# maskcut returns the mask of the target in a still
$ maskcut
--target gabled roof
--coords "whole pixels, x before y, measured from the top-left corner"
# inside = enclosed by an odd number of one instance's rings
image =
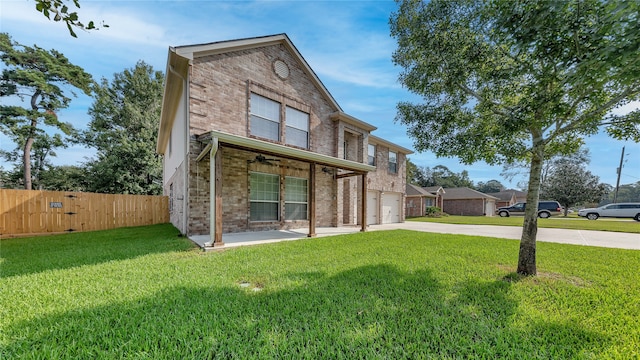
[[[370,132],[375,130],[378,128],[374,126],[354,117],[345,113],[341,111],[337,111],[330,115],[330,118],[334,121],[340,120],[352,125]]]
[[[461,187],[459,188],[449,188],[445,189],[445,193],[443,196],[443,200],[451,200],[474,199],[487,199],[500,200],[493,196],[486,194],[480,192],[466,187]]]
[[[526,198],[527,194],[527,192],[514,189],[508,189],[504,191],[509,191],[514,193],[517,198]]]
[[[445,190],[440,186],[431,186],[429,187],[423,187],[423,189],[433,194],[441,193],[444,194],[445,192]]]
[[[164,91],[158,139],[156,152],[160,154],[164,153],[184,86],[184,82],[188,75],[190,61],[199,57],[236,51],[281,44],[293,55],[323,97],[335,108],[337,112],[342,113],[342,109],[285,33],[281,34],[200,44],[169,47]]]
[[[515,194],[514,190],[510,190],[512,191],[504,191],[492,193],[487,193],[487,195],[490,195],[495,197],[501,200],[506,201],[510,201],[514,196],[515,198]]]
[[[383,139],[373,135],[369,135],[369,143],[375,144],[379,144],[387,147],[391,150],[399,152],[406,154],[413,154],[413,151],[411,150],[395,144]]]
[[[438,195],[433,194],[422,188],[418,186],[411,184],[407,184],[406,187],[406,195],[409,196],[422,196],[434,198]]]

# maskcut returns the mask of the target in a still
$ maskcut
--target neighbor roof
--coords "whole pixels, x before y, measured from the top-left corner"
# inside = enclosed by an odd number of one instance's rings
[[[409,196],[423,196],[435,198],[438,195],[433,194],[422,188],[418,186],[411,184],[407,184],[406,187],[406,195]]]
[[[444,189],[440,186],[431,186],[429,187],[423,187],[423,189],[431,193],[439,193],[437,192],[445,193]]]
[[[442,197],[446,200],[451,200],[472,199],[478,199],[482,198],[489,199],[499,200],[498,198],[466,187],[462,187],[458,188],[449,188],[445,189],[445,193]]]
[[[489,195],[496,197],[501,200],[507,201],[513,199],[511,198],[515,196],[515,192],[513,190],[509,191],[504,191],[492,193],[486,193]]]

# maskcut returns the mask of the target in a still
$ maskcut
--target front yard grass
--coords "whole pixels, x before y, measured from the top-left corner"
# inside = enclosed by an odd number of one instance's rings
[[[479,237],[402,231],[379,231],[271,244],[207,253],[198,251],[169,224],[145,227],[67,235],[4,240],[0,242],[2,275],[0,279],[0,359],[89,359],[328,358],[356,359],[477,358],[542,359],[557,358],[638,358],[640,354],[640,252],[636,251],[544,243],[538,243],[539,277],[522,278],[514,274],[519,241]]]
[[[640,223],[632,219],[608,219],[602,218],[594,221],[574,216],[567,217],[559,216],[555,216],[547,219],[538,218],[538,227],[545,228],[557,228],[579,230],[594,230],[633,233],[640,233]],[[407,218],[407,221],[434,222],[439,223],[459,224],[482,225],[515,226],[523,227],[523,216],[502,217],[496,216],[492,217],[480,216],[445,216],[440,218],[422,217]]]

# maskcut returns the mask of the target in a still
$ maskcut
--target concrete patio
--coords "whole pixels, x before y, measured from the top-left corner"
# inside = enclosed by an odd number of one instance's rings
[[[188,238],[206,251],[242,246],[264,244],[308,238],[308,228],[302,228],[300,229],[263,231],[235,233],[227,233],[222,235],[224,246],[211,247],[211,235],[193,235]],[[350,227],[324,227],[316,228],[316,235],[314,238],[360,232],[360,226],[352,226]]]

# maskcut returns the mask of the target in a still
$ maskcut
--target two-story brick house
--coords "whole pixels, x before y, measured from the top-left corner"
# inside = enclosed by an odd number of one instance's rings
[[[314,236],[316,226],[361,226],[363,232],[368,224],[404,221],[405,162],[410,150],[371,135],[375,127],[344,112],[285,34],[169,48],[164,94],[156,152],[163,155],[163,184],[165,194],[169,196],[171,222],[186,235],[211,234],[211,245],[222,244],[222,233],[309,227],[309,236]]]

